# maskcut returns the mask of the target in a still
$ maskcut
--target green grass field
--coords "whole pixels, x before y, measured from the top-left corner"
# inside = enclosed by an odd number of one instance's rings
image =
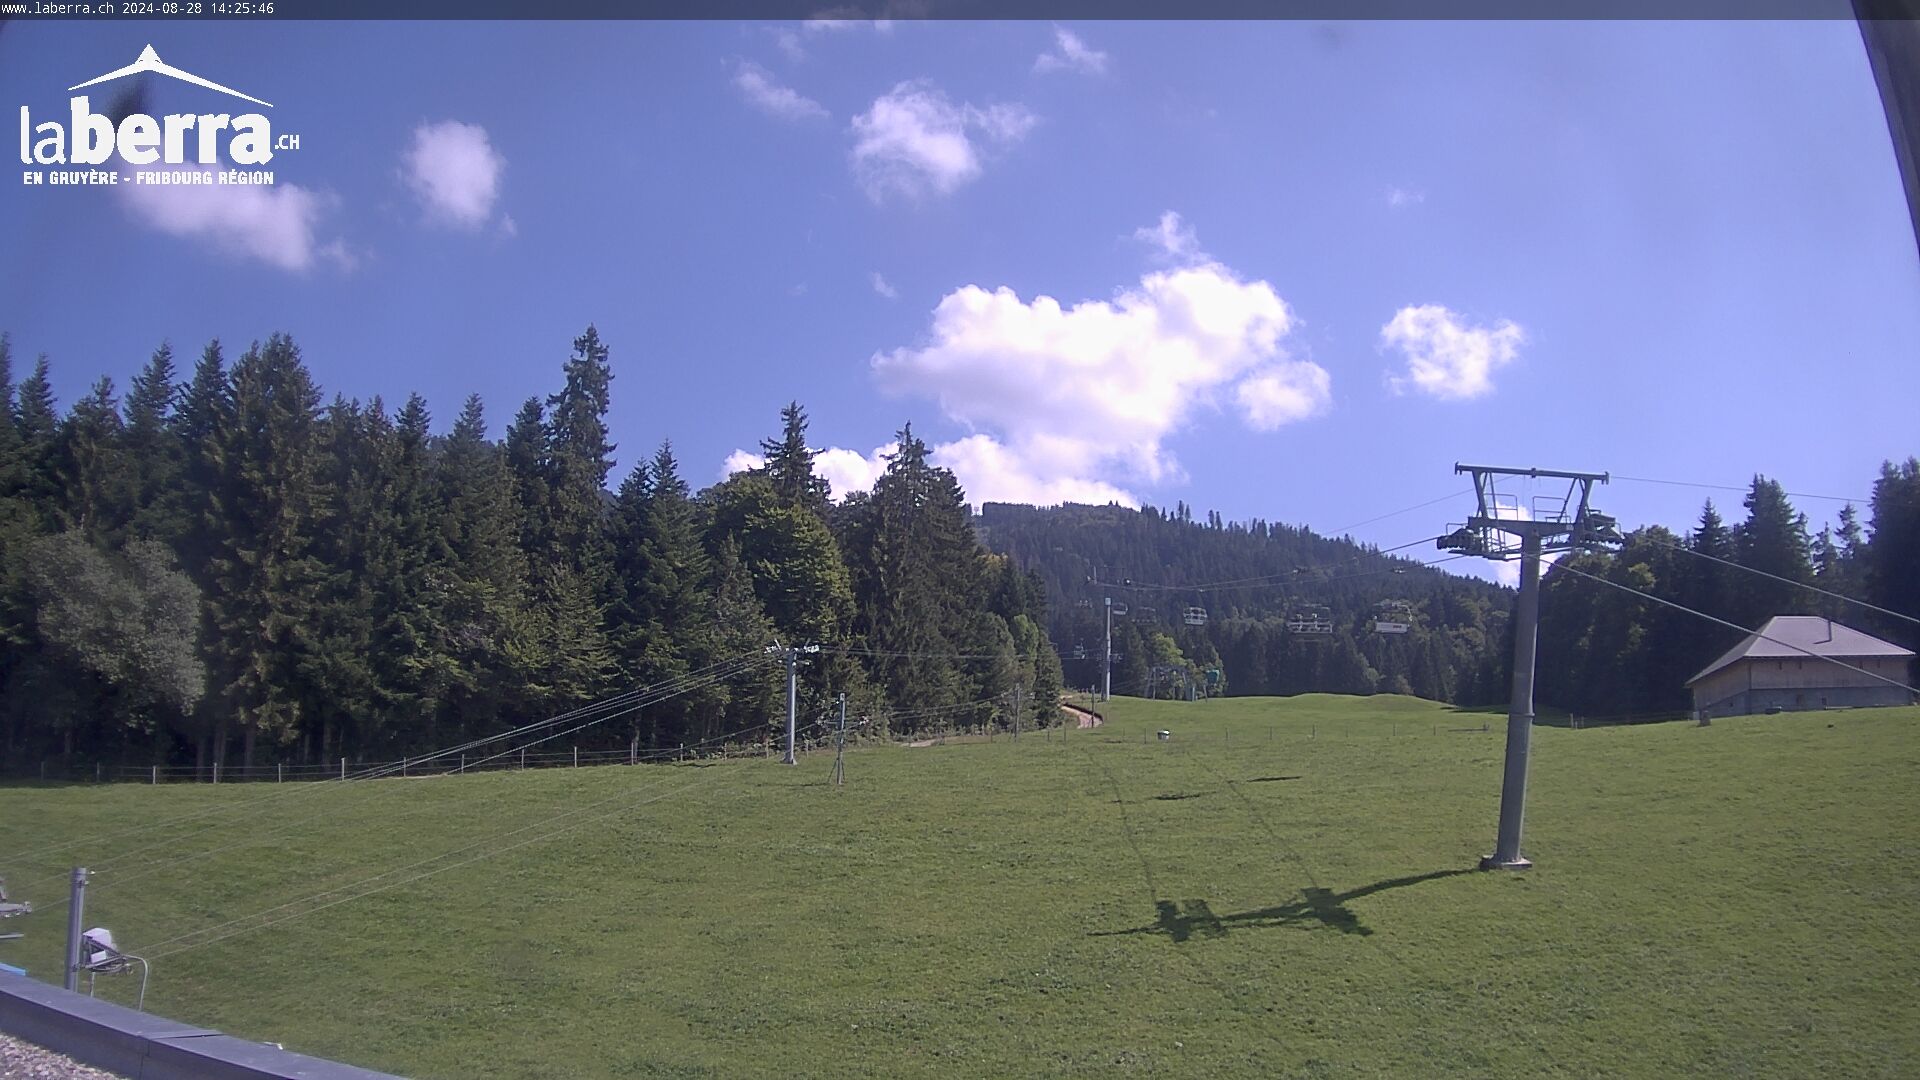
[[[1103,729],[923,748],[876,746],[849,753],[846,788],[829,786],[830,753],[786,769],[771,761],[554,770],[342,785],[23,787],[0,790],[0,875],[43,910],[3,926],[28,938],[0,944],[0,959],[57,979],[67,866],[102,866],[87,912],[134,950],[392,870],[387,890],[156,960],[152,1011],[372,1067],[418,1076],[1009,1076],[1118,1074],[1236,1076],[1914,1076],[1920,1061],[1920,709],[1881,710],[1588,730],[1536,729],[1525,874],[1469,872],[1494,841],[1504,721],[1411,699],[1310,697],[1174,704],[1116,700]],[[31,857],[13,854],[218,807],[236,812]],[[592,804],[587,823],[557,836],[552,816]]]

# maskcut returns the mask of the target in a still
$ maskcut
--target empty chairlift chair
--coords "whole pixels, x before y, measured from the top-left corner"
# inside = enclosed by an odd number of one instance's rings
[[[1190,626],[1205,626],[1208,621],[1208,613],[1206,608],[1198,606],[1187,606],[1183,612],[1183,624]]]

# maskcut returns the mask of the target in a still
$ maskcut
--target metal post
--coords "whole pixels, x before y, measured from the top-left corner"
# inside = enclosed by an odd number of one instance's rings
[[[1528,530],[1522,535],[1522,561],[1515,635],[1513,679],[1509,712],[1499,828],[1496,852],[1482,861],[1482,868],[1527,869],[1532,863],[1520,854],[1531,734],[1534,718],[1533,689],[1537,636],[1540,566],[1542,543],[1538,531]]]
[[[1021,729],[1021,687],[1016,685],[1013,690],[1013,739],[1017,742]]]
[[[833,783],[837,786],[844,786],[844,751],[846,735],[846,696],[843,692],[839,697],[839,719],[836,749],[836,756],[833,774]]]
[[[219,784],[220,764],[217,760],[213,763],[212,774],[212,783]]]
[[[578,769],[579,765],[579,751],[576,744],[572,749],[573,767]]]
[[[276,782],[284,782],[284,763],[277,763],[277,773]]]
[[[152,784],[157,786],[158,780],[158,765],[151,766],[151,780]]]
[[[339,778],[344,781],[347,776],[347,758],[343,756],[340,760],[340,767]]]
[[[63,987],[69,991],[77,991],[77,977],[81,966],[82,948],[82,928],[84,924],[84,897],[89,875],[88,869],[76,866],[72,871],[65,971],[63,975]]]
[[[1112,625],[1112,598],[1108,595],[1105,599],[1105,634],[1104,657],[1104,681],[1101,701],[1111,700],[1112,653],[1112,643],[1111,639]]]
[[[785,653],[787,668],[787,731],[785,755],[782,763],[789,765],[797,764],[795,749],[797,713],[797,649],[788,648]]]

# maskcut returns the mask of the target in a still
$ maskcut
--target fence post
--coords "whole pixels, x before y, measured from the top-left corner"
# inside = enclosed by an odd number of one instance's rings
[[[96,783],[101,782],[102,774],[102,763],[96,760]]]
[[[407,776],[407,773],[409,762],[407,758],[403,755],[403,765],[402,772],[403,778]]]
[[[277,763],[276,769],[277,769],[276,783],[284,782],[284,763]]]
[[[212,783],[217,785],[219,782],[220,768],[220,764],[217,760],[213,763],[212,776]]]
[[[340,771],[339,775],[340,779],[344,781],[347,775],[347,758],[343,756],[340,760]]]
[[[154,764],[151,768],[151,781],[153,785],[157,786],[158,780],[158,766]]]
[[[579,767],[579,751],[576,743],[572,749],[573,765],[574,769]]]
[[[526,766],[526,750],[524,746],[519,749],[519,766],[521,770],[525,770]]]

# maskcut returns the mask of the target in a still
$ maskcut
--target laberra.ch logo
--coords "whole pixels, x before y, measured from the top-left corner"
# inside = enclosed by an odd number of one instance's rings
[[[159,117],[132,108],[119,115],[95,112],[89,95],[77,94],[69,99],[69,122],[64,126],[57,120],[35,121],[28,106],[20,107],[20,160],[26,166],[86,166],[82,169],[29,170],[23,175],[25,184],[272,184],[274,173],[257,167],[270,164],[276,152],[299,150],[299,135],[274,135],[269,117],[261,110],[242,113],[175,113]],[[132,76],[161,75],[270,109],[273,104],[167,64],[149,44],[134,63],[68,88],[71,93]],[[120,162],[137,168],[127,172],[117,168]]]

